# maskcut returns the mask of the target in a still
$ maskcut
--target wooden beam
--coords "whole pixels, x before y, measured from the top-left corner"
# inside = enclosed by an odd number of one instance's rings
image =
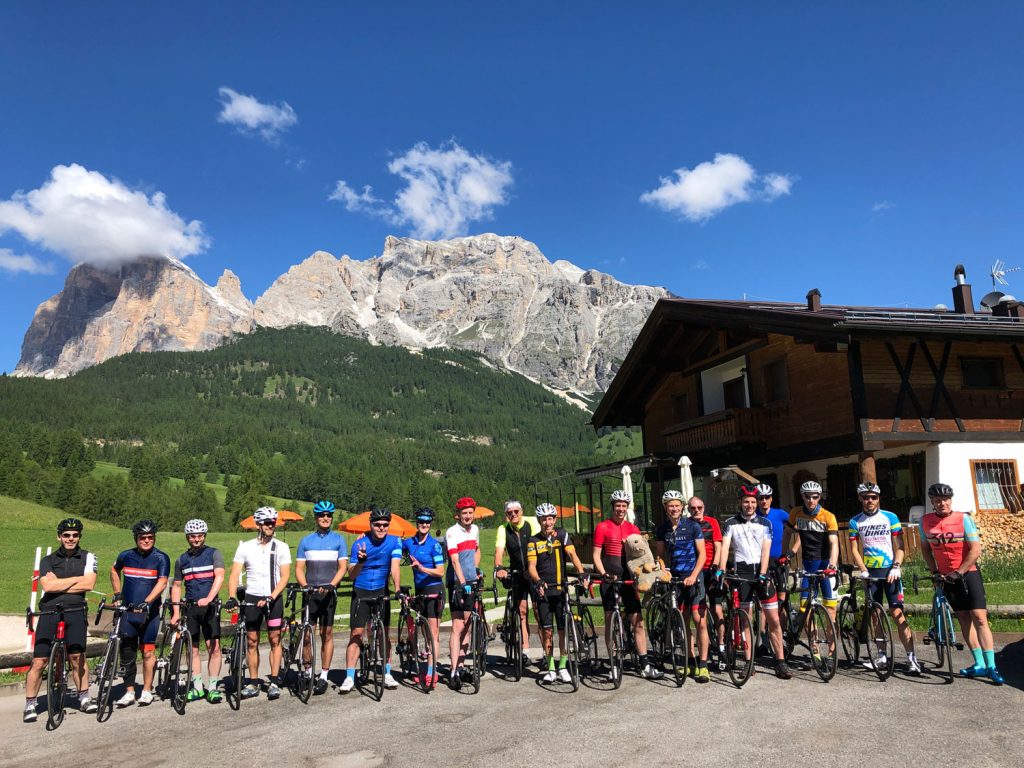
[[[910,378],[917,346],[917,342],[910,342],[907,360],[905,366],[901,362],[892,343],[888,341],[884,344],[901,379],[900,389],[898,393],[896,406],[894,410],[894,416],[892,432],[899,433],[900,415],[905,397],[909,397],[913,405],[924,430],[930,433],[932,425],[929,421],[911,385]]]
[[[696,361],[680,372],[685,376],[692,375],[734,358],[740,357],[767,345],[767,340],[754,340],[726,350],[717,353],[709,357]]]
[[[937,366],[924,340],[920,340],[921,349],[935,380],[935,385],[929,411],[929,416],[932,420],[932,426],[937,412],[938,403],[940,396],[944,399],[957,425],[959,431],[966,431],[962,420],[958,414],[951,395],[945,385],[944,378],[948,363],[952,345],[951,341],[946,341],[944,345],[940,364]]]

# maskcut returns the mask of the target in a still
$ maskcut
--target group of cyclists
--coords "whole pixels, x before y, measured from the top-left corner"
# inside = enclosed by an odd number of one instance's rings
[[[821,504],[822,486],[811,480],[800,487],[801,504],[788,513],[773,506],[773,489],[765,484],[739,487],[740,511],[721,523],[706,514],[704,501],[669,489],[662,497],[666,517],[654,532],[656,554],[670,569],[676,601],[692,628],[693,679],[709,682],[709,653],[714,643],[724,657],[723,606],[730,576],[737,579],[740,603],[747,611],[756,598],[762,610],[767,643],[780,679],[793,677],[784,657],[778,599],[785,599],[787,567],[799,553],[804,573],[822,573],[820,598],[834,623],[837,599],[831,580],[838,570],[838,520]],[[371,604],[380,596],[401,591],[402,561],[411,565],[417,604],[427,620],[436,649],[446,601],[451,613],[448,683],[457,689],[466,677],[469,618],[482,577],[480,539],[474,499],[465,496],[455,503],[455,522],[439,541],[431,533],[436,514],[426,506],[415,511],[416,532],[404,540],[389,532],[392,512],[376,508],[369,514],[369,531],[349,544],[334,528],[335,504],[322,500],[314,506],[315,529],[298,542],[294,571],[320,635],[321,667],[313,692],[325,694],[334,653],[333,631],[339,586],[346,577],[351,580],[350,632],[339,694],[353,690]],[[542,683],[567,682],[565,631],[568,565],[586,585],[593,576],[600,580],[606,651],[611,648],[610,615],[620,605],[630,628],[642,678],[657,679],[664,673],[650,658],[640,596],[630,581],[624,550],[626,537],[642,532],[627,519],[631,496],[621,489],[611,494],[612,514],[594,528],[592,575],[586,572],[568,532],[557,528],[558,509],[542,502],[529,517],[519,501],[507,501],[495,548],[495,577],[505,585],[518,609],[524,655],[530,656],[530,602],[540,632]],[[174,562],[156,546],[157,525],[146,519],[132,526],[135,546],[120,553],[109,571],[114,602],[128,608],[121,630],[126,692],[115,702],[118,707],[151,705],[163,595],[169,579],[173,625],[183,618],[195,642],[188,701],[222,701],[221,593],[226,571],[223,554],[206,544],[208,524],[195,518],[184,525],[188,548]],[[286,588],[291,576],[292,556],[288,545],[275,537],[279,514],[270,506],[255,511],[256,538],[239,543],[232,560],[224,606],[244,621],[248,672],[241,695],[246,699],[260,695],[260,636],[265,627],[269,648],[268,700],[279,699]],[[27,676],[24,722],[35,721],[42,674],[57,632],[56,606],[62,606],[62,627],[82,712],[95,712],[86,663],[86,594],[95,588],[98,565],[94,555],[81,547],[82,521],[69,517],[57,525],[59,548],[40,562],[39,581],[42,590],[32,663]],[[921,521],[922,556],[930,572],[942,579],[975,663],[959,675],[1004,683],[995,661],[982,578],[977,566],[982,547],[972,516],[952,509],[953,488],[939,482],[927,489],[932,509]],[[863,511],[849,522],[853,564],[878,603],[885,598],[907,655],[907,673],[921,674],[912,631],[904,613],[901,569],[905,554],[900,520],[882,507],[880,489],[873,483],[862,483],[856,491]],[[389,631],[383,686],[397,688],[390,664],[391,644]],[[421,671],[416,683],[437,686],[440,671],[435,667]],[[200,663],[199,638],[205,640],[208,654],[205,680]],[[136,695],[136,656],[142,651],[143,681]],[[810,599],[807,577],[800,583],[801,602]],[[559,654],[553,653],[557,627]],[[381,615],[388,627],[390,610]]]

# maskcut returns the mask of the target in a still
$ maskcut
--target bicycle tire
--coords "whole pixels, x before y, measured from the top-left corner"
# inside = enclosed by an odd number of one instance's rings
[[[240,705],[242,698],[244,660],[246,649],[246,638],[242,631],[238,631],[231,649],[230,664],[229,668],[231,679],[230,691],[226,691],[226,697],[230,708],[236,711],[240,710]]]
[[[577,623],[570,610],[566,610],[566,615],[567,619],[565,632],[566,636],[566,666],[570,675],[572,688],[573,692],[578,691],[580,684],[580,642],[577,630]]]
[[[854,666],[859,658],[859,637],[860,629],[856,622],[856,613],[852,599],[846,594],[840,601],[837,614],[837,630],[844,657],[848,665]]]
[[[665,645],[667,620],[665,618],[667,611],[667,604],[663,597],[659,596],[649,602],[645,611],[644,619],[648,635],[648,646],[649,652],[657,662],[661,662],[665,659],[666,651]]]
[[[690,641],[686,620],[682,612],[675,607],[669,609],[666,631],[667,636],[666,641],[671,670],[678,687],[682,687],[688,676]]]
[[[579,608],[580,637],[586,650],[585,658],[588,665],[596,670],[598,658],[598,636],[593,618],[591,614],[588,606],[582,605]]]
[[[790,609],[788,593],[786,601],[779,603],[778,610],[783,648],[783,658],[788,662],[792,655],[796,645],[795,631],[790,622]]]
[[[953,623],[953,612],[948,602],[943,602],[941,607],[943,626],[943,630],[940,634],[940,639],[936,643],[940,657],[940,667],[945,666],[946,672],[946,683],[951,684],[955,678],[953,651],[955,646]]]
[[[836,639],[835,627],[826,608],[819,604],[812,604],[809,613],[804,623],[804,628],[812,665],[819,676],[825,682],[830,682],[837,672],[838,649]]]
[[[69,667],[66,647],[64,641],[57,641],[53,643],[47,666],[47,719],[46,730],[54,730],[60,726],[64,720],[66,712],[66,704],[67,682]]]
[[[168,687],[170,676],[171,657],[173,653],[174,640],[169,639],[174,628],[167,620],[167,613],[168,607],[165,605],[161,612],[161,621],[158,633],[160,640],[156,650],[155,692],[163,698],[168,697]]]
[[[368,655],[367,663],[373,698],[378,702],[382,700],[384,689],[384,667],[386,655],[385,638],[385,632],[382,620],[378,617],[373,621],[370,637],[370,646],[367,650]]]
[[[192,642],[190,633],[186,631],[180,631],[172,647],[171,658],[171,665],[168,671],[168,692],[174,711],[180,715],[184,715],[187,701],[187,696],[192,677]]]
[[[517,682],[521,680],[524,673],[521,618],[518,608],[510,598],[506,603],[504,623],[506,654],[506,660],[511,667],[513,680]]]
[[[97,705],[97,722],[105,722],[111,716],[113,705],[111,699],[115,680],[118,673],[120,644],[119,638],[110,638],[106,647],[98,680]]]
[[[752,622],[745,610],[731,608],[726,615],[726,658],[729,677],[738,688],[743,686],[751,677],[753,670],[756,639],[752,627]]]
[[[394,648],[399,660],[399,667],[407,678],[416,674],[415,647],[415,636],[416,628],[409,611],[403,602],[397,620],[397,641]]]
[[[415,622],[414,637],[412,645],[413,655],[420,681],[420,686],[424,693],[429,693],[434,687],[434,678],[437,673],[437,653],[431,628],[427,619],[421,617]]]
[[[472,676],[472,685],[475,693],[479,692],[482,676],[485,670],[486,660],[486,649],[487,645],[486,628],[483,620],[479,614],[474,614],[471,628],[472,632],[471,648],[473,661]]]
[[[870,636],[867,650],[870,663],[872,668],[881,681],[885,681],[894,673],[894,658],[892,638],[892,628],[886,612],[880,604],[872,602],[867,610],[869,614],[868,629]],[[878,648],[880,644],[885,646],[885,664],[878,664]]]
[[[611,631],[611,643],[609,661],[611,674],[614,689],[618,689],[622,683],[625,648],[625,632],[621,615],[618,611],[613,611],[611,615],[612,626]]]
[[[317,664],[316,632],[314,626],[308,622],[300,625],[297,651],[294,661],[296,672],[296,679],[294,685],[294,690],[297,697],[305,705],[311,698],[318,675]]]

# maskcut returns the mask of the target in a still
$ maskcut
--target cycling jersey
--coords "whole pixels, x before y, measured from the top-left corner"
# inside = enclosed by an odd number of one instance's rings
[[[432,568],[443,566],[445,562],[443,549],[440,543],[428,533],[421,542],[417,534],[402,541],[402,548],[405,555],[416,560],[425,567]],[[414,581],[415,586],[419,591],[426,587],[443,585],[443,577],[421,572],[413,567]]]
[[[305,578],[308,586],[329,586],[337,575],[339,568],[339,561],[348,559],[348,549],[344,536],[336,531],[323,532],[315,531],[302,538],[297,549],[296,558],[297,562],[305,562]]]
[[[772,535],[771,523],[763,517],[756,514],[749,519],[745,518],[740,513],[727,519],[723,525],[722,532],[723,538],[730,537],[734,560],[737,566],[741,564],[760,567],[763,541],[771,541]]]
[[[504,548],[509,557],[510,568],[525,574],[526,568],[526,551],[530,538],[540,533],[540,525],[536,518],[522,515],[519,526],[515,526],[507,522],[498,527],[496,538],[496,548]]]
[[[41,576],[51,573],[58,578],[78,577],[97,572],[97,560],[94,554],[78,547],[70,552],[59,546],[56,551],[42,558],[39,567],[39,572]],[[61,605],[65,607],[77,607],[86,605],[85,593],[44,592],[39,604],[41,610],[51,608],[57,605]]]
[[[446,531],[445,544],[450,561],[458,558],[464,580],[467,583],[475,580],[477,576],[476,553],[479,549],[479,529],[477,525],[472,523],[468,530],[459,524],[455,524]],[[447,583],[450,587],[456,585],[458,581],[451,561],[447,569]]]
[[[184,594],[185,599],[195,601],[206,598],[209,594],[215,579],[215,569],[225,569],[224,558],[218,549],[204,545],[198,550],[189,549],[176,560],[174,568],[174,582],[184,582],[185,589]]]
[[[819,505],[817,514],[813,515],[808,513],[803,506],[794,508],[790,513],[787,524],[791,528],[797,530],[800,538],[803,559],[808,560],[829,559],[831,551],[831,536],[838,536],[838,522],[833,514]]]
[[[397,535],[388,534],[377,541],[370,535],[364,535],[353,542],[350,553],[350,563],[357,565],[361,564],[361,568],[354,582],[355,587],[367,591],[382,590],[386,587],[391,570],[391,562],[402,558],[402,543]],[[366,552],[366,558],[362,562],[358,558],[358,554],[363,548]]]
[[[535,564],[539,578],[545,585],[547,589],[560,590],[562,583],[565,578],[566,553],[575,549],[568,532],[555,530],[550,537],[540,534],[535,536],[530,539],[527,550],[528,561]]]
[[[599,522],[594,531],[593,546],[602,548],[602,565],[607,573],[618,576],[622,575],[626,570],[624,561],[623,542],[626,537],[634,534],[641,535],[640,528],[624,519],[620,525],[609,519]]]
[[[974,520],[971,516],[961,512],[952,512],[943,518],[933,512],[923,516],[920,526],[921,537],[929,547],[938,570],[943,575],[958,569],[969,551],[971,543],[979,541],[979,533]],[[976,564],[971,566],[968,572],[977,570]]]
[[[759,508],[757,513],[763,516],[771,523],[772,529],[772,544],[770,554],[771,558],[779,558],[783,555],[784,528],[789,519],[789,514],[782,509],[771,507],[765,515]]]
[[[879,509],[872,516],[862,512],[849,521],[849,538],[851,542],[860,539],[863,552],[863,560],[866,568],[888,568],[894,564],[894,549],[892,537],[902,535],[902,526],[896,515],[888,511]]]
[[[141,603],[148,597],[160,579],[167,579],[170,574],[170,560],[166,554],[155,547],[144,553],[135,548],[123,551],[117,557],[113,568],[122,576],[122,599],[124,603]],[[162,593],[150,605],[159,606],[162,601]]]
[[[709,517],[705,514],[698,522],[701,527],[703,536],[706,553],[706,557],[703,569],[706,571],[716,567],[715,561],[714,544],[722,541],[722,536],[721,529],[718,522],[715,518]]]
[[[664,543],[671,571],[678,575],[688,576],[696,565],[699,555],[699,548],[704,545],[703,540],[704,536],[702,527],[696,520],[681,517],[677,525],[673,527],[671,520],[664,521],[655,531],[655,540]]]
[[[240,542],[232,562],[244,565],[247,595],[265,597],[271,595],[281,578],[283,566],[292,564],[290,550],[284,542],[272,538],[268,544],[260,544],[259,539],[255,538],[244,542]]]

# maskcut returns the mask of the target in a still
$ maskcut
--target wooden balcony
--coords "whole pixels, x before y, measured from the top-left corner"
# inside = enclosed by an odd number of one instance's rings
[[[722,411],[668,427],[661,433],[665,437],[667,449],[675,453],[686,453],[704,449],[720,448],[736,445],[746,445],[766,442],[766,432],[767,414],[764,408],[736,408]]]

